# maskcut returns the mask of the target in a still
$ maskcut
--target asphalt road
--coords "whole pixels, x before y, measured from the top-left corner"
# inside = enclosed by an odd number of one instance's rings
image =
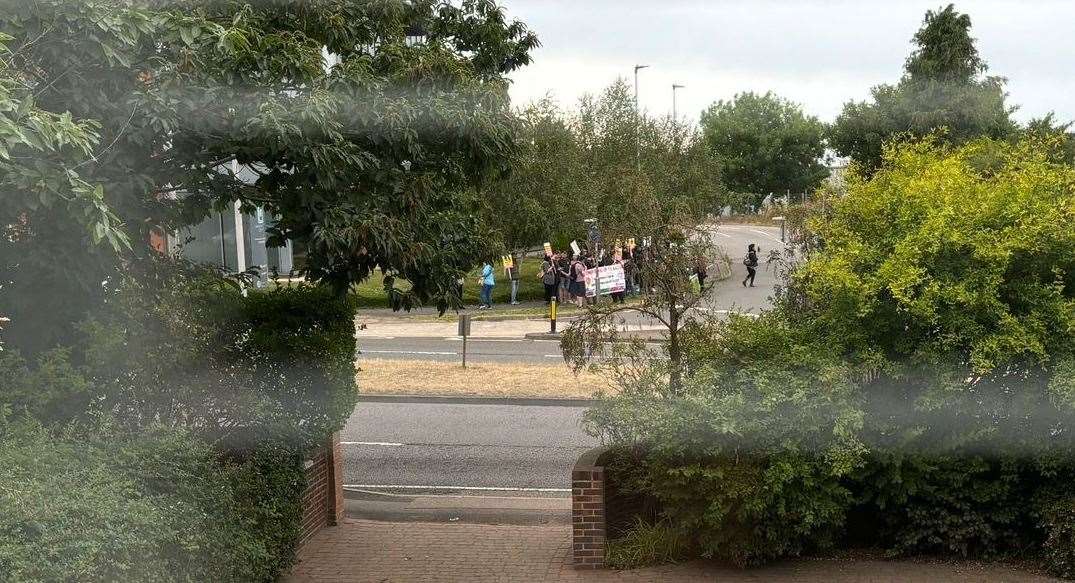
[[[359,347],[363,355],[368,358],[390,360],[460,362],[463,345],[461,340],[454,338],[439,338],[433,337],[409,338],[360,337]],[[537,364],[549,364],[562,362],[563,358],[559,350],[559,342],[551,340],[539,340],[469,339],[467,343],[467,354],[468,362],[523,362]]]
[[[597,445],[597,441],[584,433],[580,422],[585,409],[577,406],[548,406],[493,404],[377,403],[364,401],[357,408],[340,435],[344,456],[344,484],[351,490],[404,494],[446,494],[554,497],[567,497],[570,492],[570,470],[581,453]]]

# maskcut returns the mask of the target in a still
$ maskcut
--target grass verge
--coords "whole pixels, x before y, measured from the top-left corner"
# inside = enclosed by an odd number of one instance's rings
[[[464,396],[537,398],[591,398],[600,390],[611,388],[605,379],[596,374],[586,373],[576,376],[564,364],[492,363],[469,364],[465,371],[459,363],[419,361],[399,361],[362,358],[359,362],[358,383],[362,393],[375,395]]]

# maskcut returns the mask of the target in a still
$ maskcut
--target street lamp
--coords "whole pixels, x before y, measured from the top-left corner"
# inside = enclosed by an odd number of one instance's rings
[[[639,74],[640,70],[645,69],[651,67],[648,65],[636,65],[634,68],[635,93],[635,97],[636,115],[639,111]]]
[[[677,90],[686,88],[686,85],[672,84],[673,100],[673,120],[678,122],[677,101]]]

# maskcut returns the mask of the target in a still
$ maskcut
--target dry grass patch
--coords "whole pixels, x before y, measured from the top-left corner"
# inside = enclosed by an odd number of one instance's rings
[[[459,363],[450,363],[419,361],[398,361],[363,358],[359,363],[358,383],[362,394],[510,397],[551,398],[591,398],[601,389],[608,390],[610,386],[607,380],[596,374],[586,373],[576,376],[563,364],[489,363],[469,364],[465,371]]]

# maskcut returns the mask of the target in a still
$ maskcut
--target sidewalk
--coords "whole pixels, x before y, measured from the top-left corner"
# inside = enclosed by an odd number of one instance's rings
[[[357,331],[358,337],[433,338],[456,337],[458,330],[457,323],[453,321],[444,322],[398,318],[373,318],[360,314],[356,321],[367,328]],[[512,339],[524,338],[530,335],[542,335],[550,332],[550,322],[546,319],[525,319],[521,320],[491,321],[478,320],[471,323],[471,338],[491,338]],[[635,317],[624,326],[631,332],[648,332],[655,333],[665,329],[661,326],[652,324]],[[560,332],[571,324],[571,320],[563,319],[558,322]]]
[[[550,581],[581,582],[678,582],[701,581],[744,582],[778,581],[803,583],[876,582],[909,583],[982,581],[1020,583],[1051,581],[1055,579],[1015,571],[1007,567],[966,563],[930,563],[873,561],[805,560],[746,571],[698,562],[625,572],[573,570],[570,560],[570,526],[495,526],[464,524],[395,523],[347,520],[341,526],[320,532],[300,553],[300,562],[285,583],[390,582],[535,582]]]

